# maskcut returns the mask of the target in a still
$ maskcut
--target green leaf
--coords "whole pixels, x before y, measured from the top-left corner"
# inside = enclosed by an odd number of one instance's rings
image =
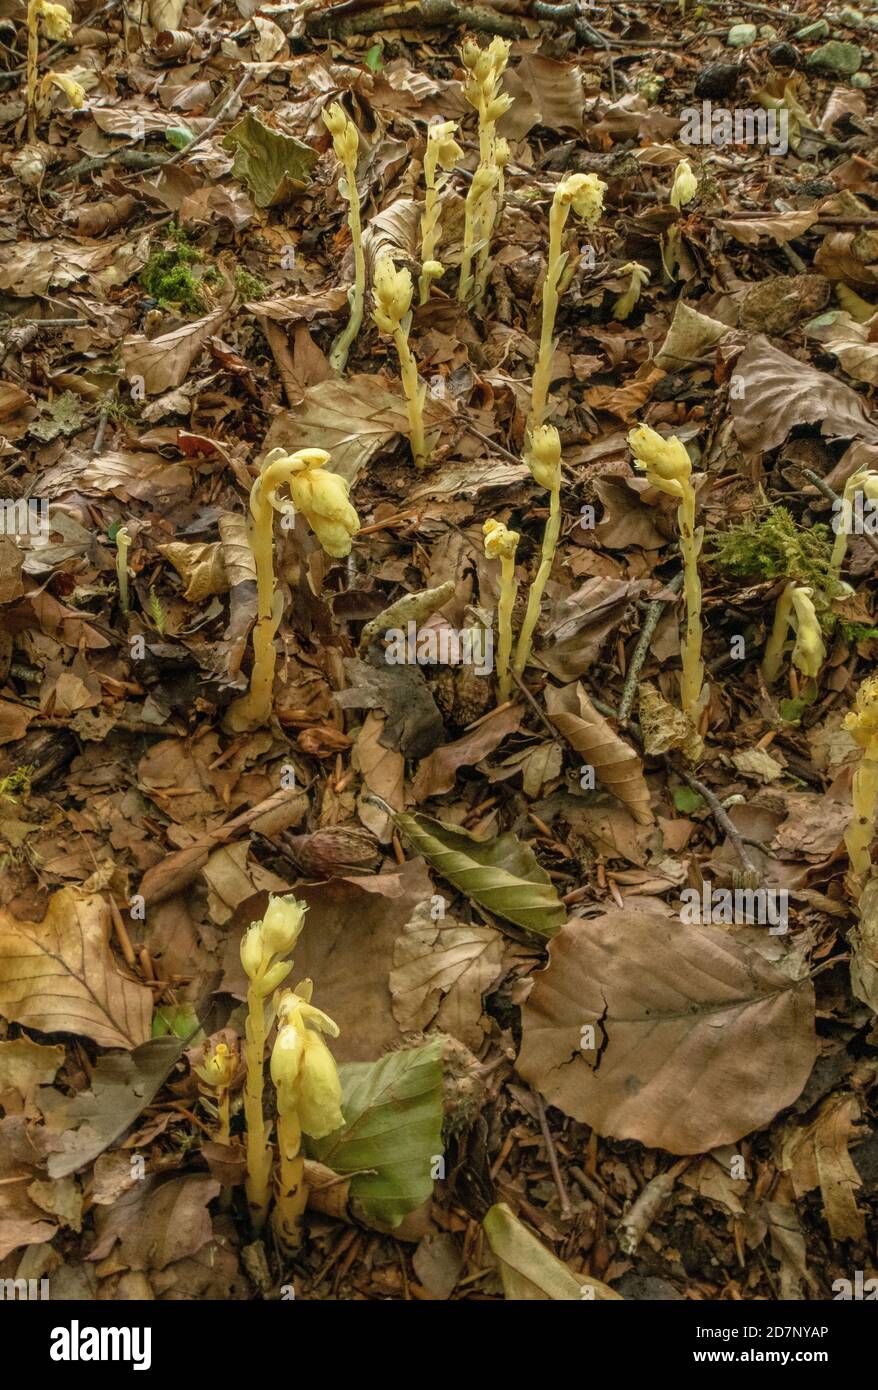
[[[383,65],[383,44],[377,43],[370,47],[365,56],[364,61],[367,67],[373,72],[377,73]]]
[[[349,1195],[368,1217],[392,1229],[432,1194],[434,1160],[442,1155],[442,1040],[437,1038],[418,1048],[390,1053],[375,1062],[343,1064],[339,1069],[345,1127],[322,1141],[308,1141],[308,1154],[340,1174],[354,1174]]]
[[[483,1220],[483,1226],[493,1253],[499,1263],[505,1298],[512,1301],[540,1301],[621,1300],[621,1296],[600,1281],[589,1276],[575,1274],[551,1252],[543,1246],[539,1239],[521,1223],[506,1204],[498,1203],[490,1208]]]
[[[684,785],[678,785],[671,790],[675,808],[682,813],[689,814],[702,808],[706,804],[701,794]]]
[[[416,851],[422,855],[438,874],[483,908],[505,920],[544,937],[551,937],[567,919],[567,913],[545,871],[541,868],[532,851],[510,831],[488,842],[478,840],[467,832],[422,815],[393,814],[394,823]]]
[[[192,1004],[187,1002],[179,1005],[164,1005],[156,1009],[152,1022],[152,1037],[157,1038],[172,1035],[185,1041],[192,1041],[194,1046],[205,1037],[200,1028],[198,1017]]]
[[[272,129],[249,112],[223,137],[223,148],[234,153],[233,175],[248,185],[257,207],[279,206],[304,191],[308,184],[311,172],[318,160],[318,153],[307,144]]]

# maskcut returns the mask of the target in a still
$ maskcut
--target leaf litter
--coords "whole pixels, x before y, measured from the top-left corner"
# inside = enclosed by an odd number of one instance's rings
[[[0,198],[0,604],[0,1278],[49,1277],[59,1298],[249,1298],[293,1282],[297,1298],[635,1300],[650,1282],[674,1299],[822,1298],[852,1268],[874,1271],[878,972],[871,842],[857,846],[871,752],[848,715],[876,660],[874,482],[878,467],[878,189],[872,28],[844,10],[825,45],[805,27],[814,5],[728,30],[724,12],[631,0],[592,22],[522,0],[480,7],[474,35],[421,7],[400,30],[391,6],[196,7],[151,0],[143,23],[78,0],[48,84],[27,98],[24,9],[5,25]],[[344,1126],[307,1150],[307,1240],[292,1256],[254,1253],[244,1182],[242,933],[282,893],[308,904],[295,966],[336,1025]],[[332,554],[303,502],[274,521],[271,558],[280,607],[268,719],[230,726],[226,711],[248,691],[262,602],[248,496],[268,453],[322,450],[356,517],[346,553]],[[390,266],[420,282],[425,155],[441,137],[438,243],[421,301],[376,332],[371,292]],[[682,582],[680,488],[625,440],[641,424],[683,448],[699,523],[695,573]],[[547,337],[544,293],[552,196],[584,174],[602,182],[597,217],[575,206],[559,249],[556,316]],[[480,148],[471,82],[494,33],[510,47]],[[227,1139],[197,1070],[221,1043],[232,1051]],[[502,624],[519,634],[538,568],[542,593],[530,657],[503,677]],[[679,678],[691,660],[694,602],[703,612],[704,698],[693,716]],[[342,373],[333,352],[353,310],[361,224],[365,314]],[[536,426],[550,422],[561,443],[556,484],[535,460]],[[489,517],[515,538],[507,571],[482,535]],[[349,123],[357,135],[353,181],[341,172],[336,140]],[[546,416],[530,419],[532,378],[546,369]],[[411,459],[419,409],[429,463]],[[751,121],[718,140],[710,121]],[[764,654],[776,632],[781,676]]]

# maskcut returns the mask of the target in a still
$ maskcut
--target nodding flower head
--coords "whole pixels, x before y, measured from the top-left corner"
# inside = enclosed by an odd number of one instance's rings
[[[341,1110],[341,1087],[334,1058],[320,1035],[325,1033],[337,1038],[339,1029],[332,1019],[312,1005],[297,992],[287,991],[281,999],[278,1011],[279,1030],[271,1058],[271,1077],[277,1089],[280,1110],[295,1109],[302,1132],[318,1140],[342,1127],[344,1120]]]
[[[560,483],[561,457],[560,437],[556,428],[550,425],[541,425],[534,430],[525,456],[525,460],[535,480],[550,491],[558,487]]]
[[[597,223],[603,210],[603,199],[608,185],[595,175],[590,174],[574,174],[561,181],[556,188],[553,201],[557,204],[571,206],[575,214],[590,227]]]
[[[845,717],[844,726],[858,744],[869,752],[869,757],[878,758],[878,677],[868,677],[862,681],[857,691],[854,708]]]
[[[502,558],[512,558],[515,554],[517,545],[520,538],[520,533],[507,528],[505,524],[491,517],[483,524],[484,547],[485,555],[487,559]]]
[[[688,159],[683,159],[677,164],[669,200],[672,207],[680,209],[691,201],[696,195],[698,188],[698,180],[692,169]]]
[[[397,269],[390,255],[383,255],[377,262],[373,278],[374,319],[382,331],[392,334],[397,331],[411,307],[413,288],[410,272],[406,269]]]
[[[650,484],[666,494],[679,498],[683,496],[683,485],[690,477],[692,470],[691,460],[682,442],[674,436],[666,439],[650,427],[642,425],[630,430],[628,437],[628,442],[638,468],[645,471]]]
[[[335,153],[342,163],[348,165],[356,162],[359,149],[359,136],[355,125],[348,117],[340,104],[336,102],[330,107],[322,111],[322,118],[332,137]]]
[[[464,151],[453,137],[458,129],[457,123],[452,121],[436,122],[428,128],[428,152],[432,161],[439,167],[446,170],[451,169],[463,157]]]
[[[71,34],[72,28],[72,15],[63,5],[52,3],[48,0],[37,0],[35,11],[38,20],[47,36],[54,40],[63,40]]]
[[[817,677],[826,658],[826,650],[819,621],[817,617],[813,601],[813,590],[809,587],[796,586],[792,592],[791,597],[796,617],[796,637],[791,658],[794,665],[807,677]]]

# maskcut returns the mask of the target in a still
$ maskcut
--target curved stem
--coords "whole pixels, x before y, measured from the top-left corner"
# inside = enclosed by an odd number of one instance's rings
[[[766,644],[761,665],[762,675],[768,687],[778,678],[782,664],[784,647],[786,642],[792,615],[792,595],[794,583],[789,581],[777,600],[772,630]]]
[[[709,694],[704,684],[704,666],[702,658],[703,629],[701,620],[702,592],[698,563],[701,546],[701,534],[695,528],[696,498],[694,488],[686,480],[683,484],[683,495],[677,514],[684,571],[684,593],[686,608],[686,635],[682,642],[681,704],[684,712],[688,715],[696,729]]]
[[[531,406],[526,425],[526,436],[530,437],[544,421],[548,399],[548,392],[551,381],[551,368],[554,351],[554,328],[559,300],[558,287],[563,272],[565,259],[562,253],[562,236],[569,209],[566,204],[558,204],[553,201],[549,217],[550,235],[547,266],[542,295],[541,333],[538,357],[533,377]]]
[[[561,528],[560,479],[557,487],[550,490],[550,512],[547,521],[542,544],[540,565],[530,588],[525,616],[516,646],[513,669],[518,678],[522,675],[531,651],[533,635],[538,621],[542,596],[550,574]]]
[[[511,678],[509,670],[512,648],[512,619],[515,596],[515,555],[502,555],[501,560],[501,574],[498,610],[498,645],[497,662],[499,702],[503,703],[508,699],[511,686]]]
[[[350,349],[358,334],[363,320],[365,294],[365,258],[363,248],[359,196],[356,181],[356,160],[345,166],[349,205],[348,220],[352,238],[355,266],[355,278],[353,287],[349,293],[350,313],[348,324],[332,346],[329,356],[330,367],[339,372],[344,372]]]
[[[269,1206],[272,1153],[263,1116],[264,1058],[266,1035],[266,1006],[264,998],[255,985],[251,984],[247,996],[248,1012],[245,1031],[246,1080],[244,1094],[246,1135],[247,1176],[245,1186],[254,1229],[260,1230],[265,1222]]]
[[[254,483],[250,500],[251,516],[248,526],[248,537],[255,561],[257,580],[257,620],[253,629],[253,663],[249,692],[231,704],[226,715],[226,725],[232,732],[242,732],[267,725],[271,717],[276,655],[274,641],[281,615],[276,609],[273,555],[273,507],[268,500],[270,469]]]
[[[401,377],[407,401],[410,430],[410,442],[415,465],[419,469],[424,468],[429,460],[425,437],[423,418],[423,403],[426,389],[422,387],[415,361],[409,347],[406,331],[400,326],[393,334],[394,342],[399,356]]]

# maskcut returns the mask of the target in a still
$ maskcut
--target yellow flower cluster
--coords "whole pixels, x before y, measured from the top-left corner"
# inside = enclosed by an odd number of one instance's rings
[[[293,508],[302,513],[326,553],[334,558],[344,558],[350,553],[353,536],[359,531],[359,516],[349,501],[349,483],[339,475],[325,468],[331,457],[325,450],[308,448],[289,454],[281,448],[270,451],[265,459],[261,476],[261,492],[273,509],[288,513],[291,505],[277,500],[277,490],[286,483]]]
[[[271,1059],[271,1076],[277,1091],[278,1112],[282,1116],[292,1110],[296,1112],[302,1132],[315,1139],[323,1138],[341,1127],[344,1121],[341,1109],[341,1086],[335,1061],[321,1034],[338,1037],[339,1027],[322,1011],[310,1004],[310,981],[282,995],[278,1008],[278,1032]]]

